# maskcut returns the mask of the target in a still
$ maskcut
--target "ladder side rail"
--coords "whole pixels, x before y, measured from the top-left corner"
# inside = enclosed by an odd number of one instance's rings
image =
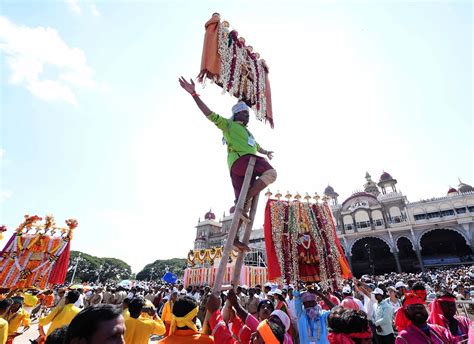
[[[250,222],[247,223],[246,226],[242,242],[248,246],[251,234],[258,205],[258,201],[259,195],[257,194],[253,199],[251,208],[249,216],[250,216]],[[240,283],[241,271],[244,259],[245,252],[239,252],[235,262],[232,281],[232,285],[236,288]]]
[[[253,173],[256,160],[256,157],[251,157],[248,164],[244,181],[240,194],[236,207],[229,232],[224,249],[220,263],[218,269],[212,290],[212,294],[218,295],[221,290],[224,275],[230,254],[233,248],[233,243],[238,231],[238,225],[240,221],[242,214],[245,201],[248,191]]]

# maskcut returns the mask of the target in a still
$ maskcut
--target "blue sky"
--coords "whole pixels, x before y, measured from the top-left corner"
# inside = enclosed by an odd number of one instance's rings
[[[474,184],[472,84],[472,6],[470,2],[414,2],[268,1],[256,2],[214,1],[14,1],[2,2],[0,27],[1,71],[1,222],[11,230],[21,221],[23,214],[54,214],[59,222],[74,216],[79,222],[72,248],[101,256],[112,256],[126,260],[137,272],[147,263],[160,258],[184,257],[193,244],[196,222],[211,206],[219,218],[232,204],[232,194],[220,132],[205,119],[177,83],[178,76],[194,77],[199,71],[205,21],[217,10],[267,60],[270,70],[276,126],[274,130],[254,119],[249,127],[264,148],[276,151],[273,163],[280,175],[272,190],[321,193],[329,182],[344,199],[363,184],[366,170],[376,181],[384,169],[398,179],[398,185],[411,201],[444,195],[449,186],[457,187],[458,179]],[[228,116],[234,101],[212,84],[198,91],[213,110]],[[256,225],[262,225],[263,217],[259,215]]]

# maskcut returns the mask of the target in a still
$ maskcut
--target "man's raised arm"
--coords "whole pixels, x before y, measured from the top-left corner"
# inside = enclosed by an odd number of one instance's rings
[[[183,78],[185,77],[181,77],[179,80],[181,87],[185,90],[190,94],[191,94],[197,105],[202,112],[206,117],[210,115],[212,112],[205,103],[201,100],[199,95],[196,93],[195,89],[195,85],[192,79],[191,78],[189,83]]]

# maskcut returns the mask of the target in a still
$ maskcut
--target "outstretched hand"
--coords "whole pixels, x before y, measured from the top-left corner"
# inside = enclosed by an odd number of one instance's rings
[[[234,290],[232,289],[228,291],[227,299],[232,306],[237,307],[238,305],[238,300]]]
[[[271,151],[267,151],[267,154],[266,154],[269,160],[271,160],[273,157],[273,153],[275,152]]]
[[[191,94],[195,93],[195,85],[192,79],[191,78],[189,83],[184,77],[180,77],[179,80],[180,86],[189,93]]]

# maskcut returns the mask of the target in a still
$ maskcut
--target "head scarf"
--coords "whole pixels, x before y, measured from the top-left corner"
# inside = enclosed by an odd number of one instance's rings
[[[302,298],[302,302],[307,302],[316,301],[316,295],[312,293],[308,292],[304,292],[306,293],[303,293]]]
[[[280,319],[283,324],[285,328],[285,331],[288,331],[290,327],[290,320],[287,314],[284,312],[280,310],[276,310],[271,313],[271,314],[276,316]]]
[[[196,325],[193,320],[197,315],[200,307],[196,307],[183,317],[176,317],[173,313],[172,318],[172,320],[170,328],[170,334],[174,333],[177,327],[187,327],[191,329],[196,332],[198,332]]]
[[[426,301],[427,295],[427,291],[424,289],[419,289],[417,290],[413,290],[412,292],[418,296],[421,300]]]
[[[406,316],[406,310],[409,305],[414,305],[419,304],[423,305],[424,303],[416,294],[410,293],[406,293],[402,302],[402,307],[396,312],[395,321],[395,326],[398,332],[399,332],[407,328],[411,323],[411,322]]]
[[[443,296],[438,298],[437,298],[431,303],[429,307],[430,309],[430,314],[428,320],[429,324],[435,324],[440,326],[445,327],[446,323],[446,319],[443,312],[441,304],[441,302],[455,302],[456,298],[448,296]]]
[[[257,330],[260,335],[263,339],[266,344],[277,344],[281,343],[279,341],[274,334],[267,320],[264,320],[258,325]]]
[[[249,111],[249,107],[242,101],[237,102],[232,108],[232,112],[233,116],[237,113],[243,111]]]

